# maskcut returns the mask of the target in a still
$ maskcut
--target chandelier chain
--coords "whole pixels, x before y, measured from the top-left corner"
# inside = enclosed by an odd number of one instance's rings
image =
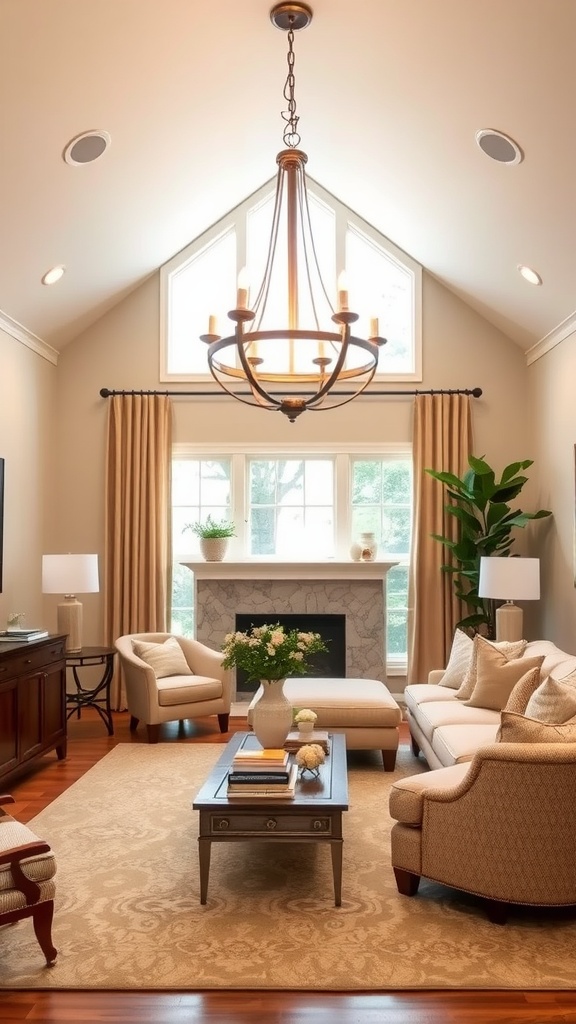
[[[283,141],[288,148],[296,148],[300,145],[301,138],[298,132],[298,125],[299,117],[296,112],[295,87],[295,77],[294,70],[295,58],[293,46],[294,40],[294,33],[292,25],[287,33],[288,39],[288,51],[287,56],[288,72],[284,88],[283,94],[288,106],[286,110],[282,111],[281,116],[286,123],[283,135]]]

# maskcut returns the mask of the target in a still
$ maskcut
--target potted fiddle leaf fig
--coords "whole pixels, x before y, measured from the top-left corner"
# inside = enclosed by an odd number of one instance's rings
[[[513,531],[517,528],[524,528],[529,521],[545,518],[553,514],[548,510],[525,512],[509,504],[518,497],[528,478],[521,473],[533,464],[533,460],[523,460],[506,466],[498,481],[494,470],[484,459],[469,456],[469,468],[461,479],[453,473],[426,469],[427,473],[445,485],[449,501],[444,507],[447,513],[458,520],[460,534],[456,540],[434,534],[433,538],[445,546],[450,554],[450,560],[441,567],[443,572],[452,574],[454,593],[471,609],[471,613],[456,625],[470,633],[481,632],[489,638],[495,637],[495,601],[478,597],[478,592],[481,556],[511,556],[514,542]]]

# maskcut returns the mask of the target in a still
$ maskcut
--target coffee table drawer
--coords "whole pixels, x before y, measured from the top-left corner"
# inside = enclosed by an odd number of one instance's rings
[[[332,816],[324,814],[291,814],[284,811],[278,814],[264,812],[260,814],[247,810],[231,813],[210,815],[210,834],[214,836],[239,835],[258,837],[278,835],[311,836],[332,835],[333,823]]]

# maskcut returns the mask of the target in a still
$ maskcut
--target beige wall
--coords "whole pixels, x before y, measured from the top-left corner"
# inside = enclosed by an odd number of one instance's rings
[[[58,483],[50,537],[55,551],[96,551],[102,556],[104,535],[103,512],[104,470],[107,402],[99,397],[99,389],[153,389],[159,387],[158,325],[159,319],[159,278],[155,275],[61,353],[57,373],[56,474]],[[485,455],[498,466],[531,455],[530,433],[533,425],[526,401],[527,373],[523,352],[428,275],[424,279],[424,388],[482,387],[485,395],[473,403],[476,453]],[[215,399],[175,400],[175,441],[194,440],[250,442],[258,440],[326,442],[337,441],[409,441],[411,434],[412,399],[361,399],[333,412],[307,413],[293,425],[279,415],[252,409],[226,397]],[[102,596],[84,596],[86,642],[102,642]]]
[[[3,586],[0,595],[0,628],[5,628],[8,614],[12,612],[25,612],[25,626],[48,626],[41,594],[41,557],[44,550],[45,528],[56,508],[56,499],[52,458],[54,451],[56,366],[0,329],[0,457],[5,459],[4,554]]]
[[[571,653],[576,652],[576,593],[574,582],[576,568],[574,548],[576,409],[574,386],[576,379],[576,336],[572,336],[529,366],[530,403],[537,425],[535,455],[538,467],[538,504],[553,510],[555,519],[546,522],[539,540],[542,578],[542,598],[539,604],[540,624],[543,635]]]

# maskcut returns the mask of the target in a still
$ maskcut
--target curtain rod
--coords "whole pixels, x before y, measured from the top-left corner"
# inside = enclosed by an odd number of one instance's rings
[[[119,390],[102,388],[99,393],[101,397],[106,398],[116,396],[154,396],[158,395],[176,397],[209,397],[216,398],[231,397],[225,392],[200,391],[156,390]],[[367,397],[374,396],[384,397],[391,396],[444,395],[469,395],[475,398],[481,397],[483,393],[481,388],[477,387],[472,389],[434,389],[422,390],[418,389],[396,390],[373,390],[364,393]],[[339,391],[338,394],[347,395],[355,393],[348,391]],[[248,395],[252,392],[238,392],[238,394]],[[306,395],[313,392],[301,392]]]

